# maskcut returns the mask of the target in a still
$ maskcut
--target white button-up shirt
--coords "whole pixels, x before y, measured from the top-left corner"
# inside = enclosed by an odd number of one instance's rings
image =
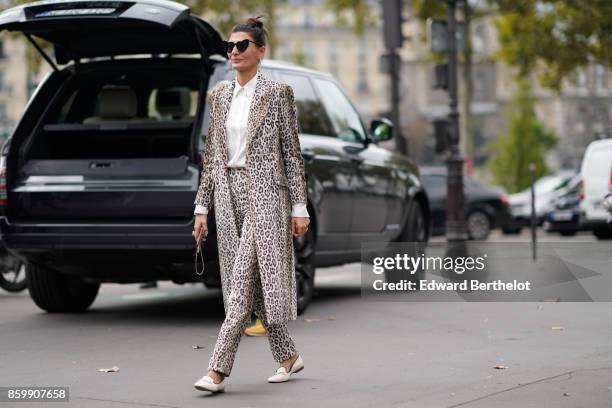
[[[246,137],[249,112],[258,77],[260,75],[259,70],[247,83],[242,86],[234,78],[234,91],[227,117],[226,127],[228,154],[227,167],[245,167],[246,163]],[[305,204],[297,204],[292,206],[292,216],[297,217],[309,217]],[[196,205],[194,214],[207,214],[206,206]]]

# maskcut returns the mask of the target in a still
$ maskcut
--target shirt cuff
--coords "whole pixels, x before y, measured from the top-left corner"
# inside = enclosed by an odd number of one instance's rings
[[[194,211],[194,214],[207,214],[207,207],[200,205],[196,205],[196,207]]]
[[[292,206],[292,212],[291,216],[294,217],[309,217],[309,215],[307,209],[307,204],[296,204]]]

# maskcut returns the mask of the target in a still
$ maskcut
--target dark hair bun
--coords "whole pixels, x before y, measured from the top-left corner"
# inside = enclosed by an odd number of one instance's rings
[[[255,26],[261,28],[263,28],[264,25],[262,21],[261,21],[258,19],[264,16],[262,15],[260,15],[256,17],[251,17],[247,19],[247,23]]]

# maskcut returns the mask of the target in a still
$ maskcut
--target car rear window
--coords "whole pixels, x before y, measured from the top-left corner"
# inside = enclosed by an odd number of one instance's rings
[[[193,121],[196,113],[198,92],[198,78],[188,76],[183,73],[158,70],[149,72],[140,70],[139,71],[89,75],[75,78],[60,95],[47,119],[46,124],[90,124],[94,123],[121,122],[133,123],[162,121],[166,122],[181,121]]]

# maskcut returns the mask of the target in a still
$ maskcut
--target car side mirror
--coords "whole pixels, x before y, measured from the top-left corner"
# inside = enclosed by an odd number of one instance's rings
[[[371,121],[370,128],[371,135],[373,139],[377,142],[385,141],[391,139],[393,130],[393,123],[389,119],[385,118],[379,118]]]

